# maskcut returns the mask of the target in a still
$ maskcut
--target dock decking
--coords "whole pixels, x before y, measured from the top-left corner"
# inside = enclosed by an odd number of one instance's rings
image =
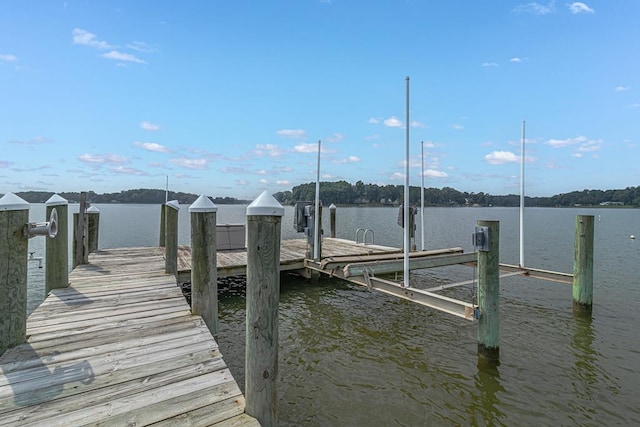
[[[27,343],[8,350],[0,358],[0,424],[26,426],[134,425],[138,426],[151,424],[172,426],[191,425],[259,425],[257,420],[244,414],[244,397],[224,361],[216,343],[200,316],[194,316],[176,284],[175,276],[164,274],[164,259],[160,248],[103,249],[89,256],[90,264],[77,267],[69,276],[70,284],[68,288],[54,290],[29,317],[27,323]]]
[[[358,244],[352,241],[336,238],[323,238],[322,245],[322,258],[328,258],[342,256],[360,256],[378,254],[400,253],[403,249],[367,244]],[[280,271],[291,271],[305,268],[305,254],[307,246],[306,239],[290,239],[281,241],[280,256]],[[246,250],[236,250],[232,251],[218,251],[217,255],[218,277],[222,277],[246,274],[247,256]],[[180,281],[188,280],[191,268],[191,246],[178,246],[178,268]]]

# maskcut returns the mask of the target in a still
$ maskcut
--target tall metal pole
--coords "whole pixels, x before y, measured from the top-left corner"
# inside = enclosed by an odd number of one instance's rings
[[[525,203],[524,192],[525,152],[525,122],[523,119],[522,124],[522,129],[521,152],[521,172],[520,195],[520,238],[519,263],[520,267],[524,267],[524,208]]]
[[[405,166],[405,175],[404,198],[404,283],[404,287],[409,287],[409,262],[410,240],[409,204],[409,85],[410,79],[408,75],[406,78],[406,141]]]
[[[421,141],[421,250],[424,251],[425,249],[425,238],[424,215],[424,141]]]
[[[320,207],[319,203],[320,179],[320,164],[321,142],[322,141],[318,140],[317,167],[317,173],[315,191],[315,202],[314,225],[314,251],[313,256],[315,261],[319,261],[319,248],[320,244],[319,240],[320,232]]]

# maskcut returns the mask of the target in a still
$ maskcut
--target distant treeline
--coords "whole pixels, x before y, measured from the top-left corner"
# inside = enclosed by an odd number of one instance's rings
[[[364,184],[361,180],[352,185],[344,180],[334,182],[320,182],[320,198],[325,204],[358,205],[399,205],[404,199],[404,187],[400,185],[390,185]],[[554,207],[611,205],[640,206],[640,186],[616,190],[585,190],[555,195],[550,197],[525,197],[525,205],[533,207]],[[520,195],[492,195],[488,193],[461,192],[451,187],[435,188],[429,187],[424,190],[425,206],[495,206],[514,207],[519,206]],[[160,204],[165,202],[165,191],[157,189],[135,189],[112,193],[98,194],[92,191],[87,192],[87,201],[91,203],[121,203]],[[291,191],[278,192],[273,195],[281,204],[292,204],[298,201],[315,200],[315,183],[311,182],[293,187]],[[54,193],[50,192],[27,191],[15,193],[29,203],[43,203]],[[169,191],[168,200],[177,200],[182,204],[189,204],[196,200],[197,194]],[[250,201],[227,197],[211,198],[215,204],[246,204]],[[421,200],[420,187],[410,187],[410,204],[418,206]],[[80,201],[80,192],[62,192],[58,194],[73,203]]]
[[[365,184],[361,181],[351,184],[345,181],[320,182],[320,199],[326,204],[393,205],[397,205],[403,202],[405,188],[401,185],[389,185]],[[563,207],[581,205],[615,205],[640,206],[640,186],[616,190],[585,190],[556,195],[549,197],[525,197],[525,206],[538,207]],[[440,188],[425,188],[424,194],[425,206],[494,206],[515,207],[520,205],[520,195],[492,195],[484,192],[474,193],[462,192],[450,187]],[[279,192],[273,195],[281,204],[291,204],[297,201],[308,200],[312,201],[315,197],[315,183],[311,182],[293,187],[291,191]],[[410,187],[409,197],[411,205],[419,205],[421,201],[420,187]]]
[[[92,191],[87,191],[87,201],[90,203],[125,203],[148,204],[161,204],[165,202],[165,190],[153,189],[135,189],[112,193],[98,194]],[[19,192],[15,193],[29,203],[44,203],[55,193],[49,192],[29,191],[27,192]],[[181,204],[189,204],[194,202],[199,196],[195,194],[168,191],[168,200],[177,200]],[[236,199],[232,197],[218,197],[212,199],[215,204],[237,204],[250,203],[245,200]],[[80,198],[80,192],[60,192],[59,195],[71,202],[79,202]]]

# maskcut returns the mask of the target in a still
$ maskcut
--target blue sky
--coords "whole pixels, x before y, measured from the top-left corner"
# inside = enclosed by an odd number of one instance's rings
[[[380,0],[376,1],[319,0],[255,1],[3,1],[0,5],[0,193],[32,190],[113,192],[136,188],[164,188],[167,175],[171,190],[252,199],[266,189],[276,193],[315,179],[317,140],[322,140],[321,180],[388,184],[404,184],[406,75],[410,77],[410,183],[420,185],[422,140],[424,144],[425,186],[495,194],[519,192],[521,123],[526,120],[526,194],[544,196],[588,188],[609,189],[640,185],[640,4],[637,0],[566,2]]]

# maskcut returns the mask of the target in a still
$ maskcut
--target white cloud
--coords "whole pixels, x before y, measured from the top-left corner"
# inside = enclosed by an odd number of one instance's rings
[[[98,40],[96,35],[80,28],[77,28],[72,31],[73,39],[73,43],[76,44],[83,45],[99,49],[111,49],[115,47],[104,41]]]
[[[172,151],[168,148],[160,144],[151,142],[146,142],[136,141],[132,143],[135,146],[143,149],[147,151],[166,153],[170,152]]]
[[[603,144],[603,140],[589,140],[581,144],[581,145],[578,149],[579,152],[595,152],[601,150]]]
[[[259,182],[261,184],[265,184],[263,185],[269,184],[269,181],[263,178],[264,179],[260,179]]]
[[[306,131],[305,131],[301,129],[281,129],[283,130],[278,130],[276,133],[280,136],[296,139],[303,139],[307,137]]]
[[[499,66],[498,63],[492,62],[485,62],[480,65],[483,67],[497,67]]]
[[[523,59],[519,57],[512,57],[510,60],[510,62],[515,63],[519,63],[523,61]]]
[[[424,175],[425,177],[438,178],[444,178],[449,176],[446,172],[432,169],[428,169],[424,171]]]
[[[614,90],[616,92],[627,91],[631,89],[629,86],[616,86]]]
[[[391,116],[390,118],[384,120],[384,125],[388,127],[400,127],[402,126],[402,122],[397,118],[395,116]]]
[[[115,154],[93,155],[86,153],[78,156],[78,160],[86,163],[97,164],[115,164],[113,165],[129,163],[129,159],[123,156]]]
[[[263,157],[267,156],[272,158],[279,157],[287,153],[286,151],[276,145],[272,144],[257,144],[255,150],[253,150],[253,154],[259,157]]]
[[[575,14],[584,13],[595,13],[595,11],[583,2],[574,2],[570,4],[569,3],[568,7],[571,12],[571,13]]]
[[[203,158],[192,159],[183,157],[179,157],[181,158],[176,158],[169,160],[174,164],[178,166],[190,169],[207,169],[207,160]]]
[[[121,166],[117,166],[110,169],[112,172],[120,174],[131,175],[139,176],[148,175],[147,173],[141,170],[134,168],[125,167]]]
[[[582,153],[589,152],[593,153],[601,150],[604,144],[603,139],[590,139],[584,136],[579,136],[575,138],[569,138],[561,140],[555,139],[551,139],[546,143],[554,148],[562,148],[572,146],[577,147],[572,155],[575,157],[582,157]]]
[[[258,175],[268,175],[268,172],[266,170],[262,169],[255,172]]]
[[[418,121],[414,121],[411,123],[411,127],[416,128],[427,128],[427,125],[424,124]]]
[[[404,180],[405,176],[403,173],[395,172],[388,178],[393,181],[400,180]]]
[[[484,157],[485,161],[493,165],[499,165],[509,163],[519,163],[519,157],[512,152],[508,151],[493,151],[492,153],[488,154]]]
[[[333,160],[332,163],[338,164],[342,164],[355,163],[362,161],[361,160],[359,157],[355,156],[350,156],[346,158]]]
[[[14,55],[10,54],[0,54],[0,61],[13,62],[17,61],[18,58]]]
[[[280,180],[276,181],[276,184],[282,186],[290,186],[291,184],[291,182],[287,180]]]
[[[140,63],[142,64],[147,62],[131,54],[121,52],[114,50],[110,51],[110,52],[102,54],[102,57],[115,60],[129,62]]]
[[[144,121],[140,123],[140,127],[143,129],[147,131],[156,131],[160,130],[160,126],[156,124],[146,121]]]
[[[575,138],[559,139],[550,139],[546,143],[554,148],[560,148],[572,145],[583,143],[587,141],[587,138],[583,136],[579,136]]]
[[[317,153],[318,149],[318,147],[317,143],[302,143],[300,144],[299,144],[294,147],[294,151],[300,153]],[[324,149],[321,150],[324,151]]]
[[[129,44],[126,45],[127,48],[140,52],[147,53],[151,53],[156,52],[159,50],[158,49],[144,42],[134,41],[133,43]]]
[[[235,181],[235,184],[241,186],[248,186],[250,183],[246,180],[240,179]]]
[[[460,130],[464,129],[464,126],[463,126],[459,124],[453,124],[448,126],[451,127],[449,128],[456,130]]]
[[[377,124],[379,123],[379,119],[371,117],[369,120],[369,123],[373,124]]]
[[[536,2],[532,2],[524,4],[520,4],[513,9],[513,12],[518,14],[527,13],[538,15],[543,15],[548,14],[554,12],[555,8],[555,1],[550,1],[546,6]]]

